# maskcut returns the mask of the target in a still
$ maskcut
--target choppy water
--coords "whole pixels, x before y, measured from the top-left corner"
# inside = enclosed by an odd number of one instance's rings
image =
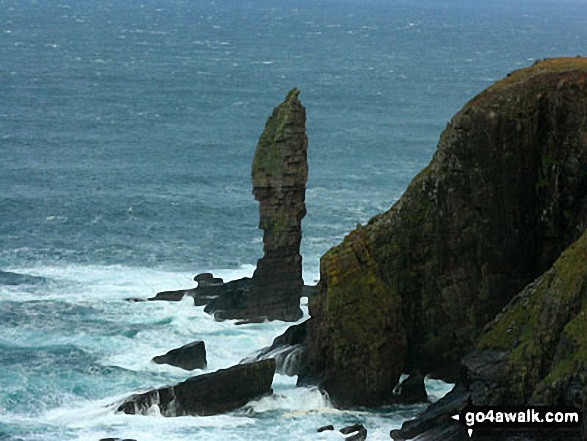
[[[316,434],[316,427],[363,422],[369,430],[369,439],[388,439],[389,430],[417,411],[414,407],[345,412],[335,410],[316,389],[294,389],[294,379],[276,375],[274,395],[231,415],[201,418],[115,415],[110,405],[131,392],[181,381],[189,374],[150,363],[150,358],[198,338],[206,341],[210,371],[231,365],[267,344],[288,326],[280,323],[239,326],[215,321],[187,303],[127,303],[125,297],[147,297],[160,290],[191,287],[194,273],[212,270],[227,279],[249,275],[262,250],[256,203],[250,193],[250,161],[267,116],[293,86],[299,87],[308,116],[310,174],[303,242],[304,276],[309,283],[317,279],[319,256],[342,239],[350,229],[391,206],[414,175],[429,161],[444,124],[469,98],[509,72],[543,57],[585,55],[587,12],[586,1],[535,1],[505,2],[353,0],[295,1],[66,0],[52,1],[0,0],[0,271],[0,440],[96,440],[107,436],[178,441],[199,438],[231,440],[341,439],[335,434]],[[440,395],[447,386],[431,384],[433,394]]]

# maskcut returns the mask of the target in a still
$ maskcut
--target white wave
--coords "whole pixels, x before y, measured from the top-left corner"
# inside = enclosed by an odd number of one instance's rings
[[[298,388],[293,388],[288,390],[276,391],[271,395],[252,402],[248,403],[246,407],[246,411],[259,413],[271,411],[279,411],[288,416],[296,415],[300,416],[306,413],[313,412],[330,412],[335,411],[330,402],[327,395],[315,387],[302,387]]]

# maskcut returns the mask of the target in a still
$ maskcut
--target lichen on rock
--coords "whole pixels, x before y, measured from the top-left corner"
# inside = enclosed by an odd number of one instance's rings
[[[484,327],[522,289],[552,266],[563,250],[580,236],[587,224],[587,60],[582,57],[541,61],[531,67],[514,72],[475,97],[458,112],[441,135],[437,150],[430,164],[414,179],[398,202],[387,212],[375,217],[366,225],[351,232],[340,245],[329,251],[321,260],[321,277],[318,294],[310,300],[311,321],[308,326],[308,368],[300,381],[315,378],[321,382],[335,403],[342,406],[385,404],[401,373],[420,372],[449,380],[459,377],[461,356],[474,347]]]
[[[253,194],[259,203],[259,226],[263,231],[263,256],[258,262],[252,278],[229,282],[220,286],[222,293],[208,303],[206,310],[219,319],[240,319],[257,321],[265,319],[295,321],[303,317],[299,302],[304,286],[302,275],[302,258],[300,251],[302,235],[301,222],[306,213],[305,192],[308,175],[307,152],[308,141],[305,130],[306,113],[298,97],[299,89],[292,89],[288,94],[284,102],[274,109],[259,140],[252,165]]]
[[[573,405],[584,408],[587,397],[587,233],[585,233],[566,250],[548,271],[530,284],[508,304],[500,314],[490,323],[481,337],[475,351],[465,357],[464,362],[469,369],[473,402],[480,405],[523,405],[527,404],[544,405]],[[497,375],[487,376],[486,363],[478,363],[490,351],[501,351],[504,355],[496,365]]]

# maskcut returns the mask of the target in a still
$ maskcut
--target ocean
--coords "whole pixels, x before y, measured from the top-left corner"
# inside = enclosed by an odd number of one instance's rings
[[[207,270],[227,280],[251,275],[262,252],[262,233],[258,226],[258,206],[251,193],[250,167],[257,140],[271,111],[296,86],[307,111],[309,177],[302,246],[304,280],[311,285],[319,279],[319,258],[359,223],[392,206],[412,178],[429,162],[445,123],[473,96],[509,72],[546,57],[586,55],[587,1],[345,0],[0,0],[0,440],[21,441],[78,440],[96,441],[108,437],[154,440],[342,440],[337,432],[316,433],[317,428],[332,423],[337,429],[360,421],[369,430],[369,440],[389,440],[389,431],[424,408],[420,405],[338,411],[317,388],[295,388],[295,378],[275,375],[273,396],[254,401],[238,411],[221,416],[166,418],[156,414],[137,416],[115,414],[115,404],[133,392],[180,382],[194,373],[150,362],[152,357],[197,339],[206,341],[209,372],[233,365],[269,343],[290,324],[275,322],[238,326],[231,322],[217,322],[188,301],[129,303],[127,297],[150,297],[159,291],[194,287],[193,275]],[[431,379],[427,384],[432,400],[447,392],[451,386]]]

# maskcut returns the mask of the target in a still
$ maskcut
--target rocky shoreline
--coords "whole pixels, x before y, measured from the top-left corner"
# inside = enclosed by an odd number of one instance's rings
[[[299,321],[299,297],[309,294],[310,320],[291,328],[253,360],[253,365],[277,358],[278,370],[298,377],[298,385],[319,384],[338,408],[367,407],[427,401],[423,378],[427,376],[458,384],[452,392],[391,435],[395,440],[469,440],[465,427],[450,418],[467,406],[572,406],[585,413],[587,406],[587,209],[587,58],[548,59],[514,72],[473,98],[446,126],[432,161],[412,182],[393,208],[352,231],[342,243],[322,256],[319,286],[304,288],[301,273],[301,221],[305,214],[304,194],[307,178],[305,112],[295,88],[274,111],[261,136],[252,168],[253,192],[260,205],[260,227],[264,232],[264,253],[252,278],[225,282],[208,273],[196,276],[197,288],[161,293],[149,300],[178,300],[187,295],[217,319],[238,319],[242,323],[270,320]],[[519,433],[498,431],[489,435],[477,432],[472,439],[521,440]],[[587,432],[584,421],[564,439],[585,439]],[[556,435],[525,434],[524,440],[559,439]],[[134,403],[153,399],[153,392],[134,398]],[[401,374],[409,376],[398,388]],[[357,428],[359,439],[368,433]],[[158,397],[174,394],[159,390]],[[296,360],[287,359],[295,350]]]

